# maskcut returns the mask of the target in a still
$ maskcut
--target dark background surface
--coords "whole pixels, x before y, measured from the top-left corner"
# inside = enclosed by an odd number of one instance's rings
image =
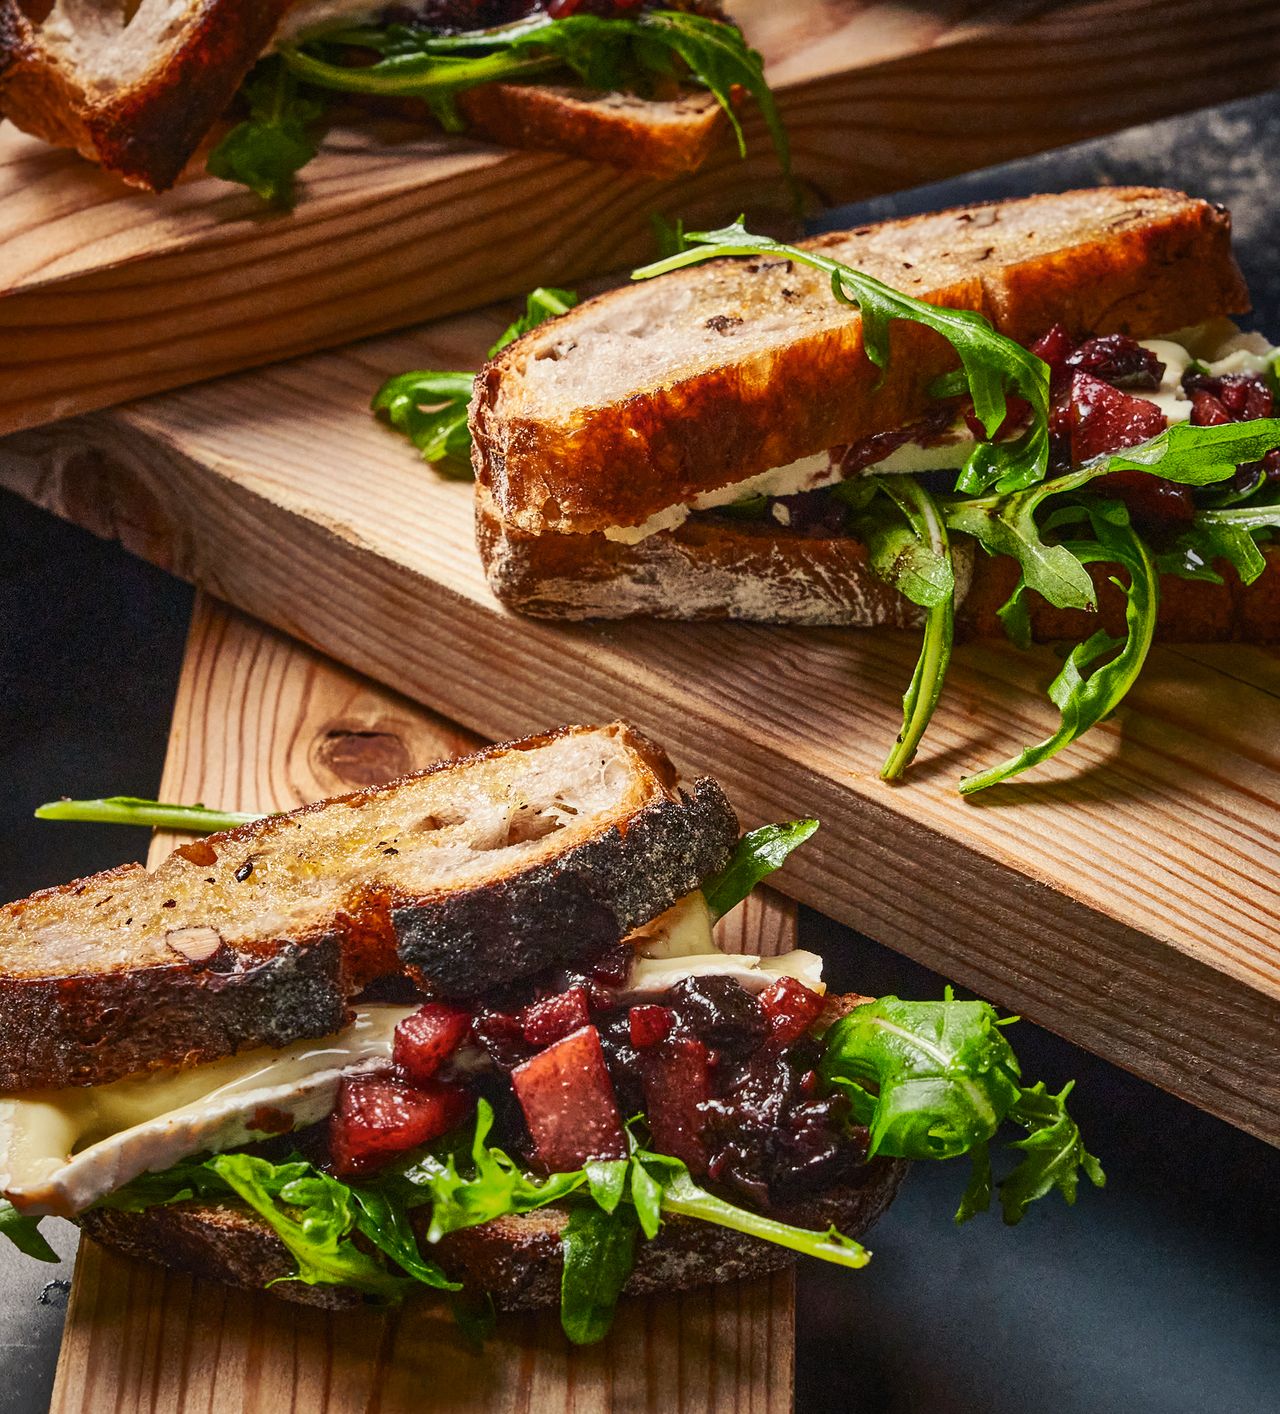
[[[1014,1230],[987,1215],[958,1230],[950,1220],[966,1175],[953,1165],[918,1166],[873,1238],[876,1260],[858,1275],[806,1266],[799,1281],[799,1414],[1018,1414],[1035,1407],[1053,1414],[1271,1414],[1280,1401],[1280,1153],[1024,1022],[1012,1034],[1028,1079],[1078,1080],[1072,1108],[1109,1175],[1105,1192],[1084,1191],[1074,1211],[1053,1195]],[[30,809],[55,796],[156,792],[191,600],[188,587],[0,492],[0,779],[0,897],[11,898],[145,853],[142,834],[122,828],[35,822]],[[1271,192],[1280,141],[1280,98],[1272,96],[1190,116],[843,211],[820,223],[834,227],[971,200],[1110,181],[1178,184],[1233,207],[1240,258],[1255,294],[1257,326],[1280,330],[1280,267],[1273,236],[1280,200]],[[0,1414],[47,1408],[65,1299],[69,1264],[48,1268],[0,1250]],[[803,915],[801,943],[827,955],[835,989],[936,997],[944,980],[815,914]],[[59,1251],[72,1253],[75,1233],[63,1224],[46,1224]]]

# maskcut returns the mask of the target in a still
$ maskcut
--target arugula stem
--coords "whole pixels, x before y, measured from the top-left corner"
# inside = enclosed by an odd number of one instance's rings
[[[428,65],[419,62],[397,66],[392,59],[368,68],[349,67],[325,62],[297,49],[281,50],[286,64],[296,76],[319,87],[344,92],[406,97],[440,96],[488,83],[520,80],[564,68],[563,61],[556,55],[528,57],[499,53],[462,60],[437,58]]]
[[[33,812],[36,818],[53,820],[121,824],[205,834],[230,830],[263,817],[261,813],[218,811],[199,805],[170,804],[130,797],[110,797],[90,800],[59,800],[41,805]]]

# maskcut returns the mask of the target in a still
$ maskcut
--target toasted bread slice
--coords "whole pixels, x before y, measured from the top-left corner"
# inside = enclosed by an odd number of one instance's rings
[[[531,534],[500,518],[488,488],[476,488],[477,539],[490,586],[503,603],[531,616],[564,619],[619,618],[639,615],[684,620],[726,618],[790,624],[907,627],[921,623],[922,612],[873,573],[864,545],[852,537],[804,538],[772,522],[688,521],[673,531],[660,532],[634,544],[623,544],[599,534]],[[974,558],[970,544],[956,545],[954,559],[961,598],[967,589]]]
[[[590,161],[598,161],[658,179],[671,179],[699,169],[723,135],[727,125],[722,110],[711,93],[692,89],[673,99],[663,100],[563,86],[492,84],[461,93],[457,105],[471,127],[508,147],[557,150]]]
[[[693,520],[630,545],[595,535],[530,534],[500,519],[486,488],[477,488],[477,541],[492,592],[506,605],[529,616],[573,620],[642,616],[682,620],[735,619],[778,624],[898,628],[915,627],[922,613],[870,569],[864,545],[852,537],[806,538],[770,521]],[[1165,642],[1280,642],[1280,546],[1262,546],[1268,569],[1253,585],[1244,586],[1231,566],[1221,564],[1222,585],[1162,576],[1157,636]],[[975,637],[1005,637],[997,612],[1015,587],[1019,571],[1014,559],[981,554],[965,536],[952,542],[961,633]],[[1032,634],[1037,641],[1082,640],[1099,626],[1116,636],[1125,633],[1125,597],[1111,577],[1125,574],[1117,564],[1091,565],[1099,613],[1057,609],[1036,595],[1029,600]]]
[[[703,778],[685,795],[665,754],[622,723],[601,727],[574,727],[479,752],[392,783],[313,805],[181,847],[152,872],[132,865],[30,896],[0,910],[0,1091],[102,1083],[152,1068],[204,1062],[252,1045],[279,1046],[345,1025],[348,999],[374,978],[408,968],[427,988],[446,995],[473,995],[608,947],[694,889],[725,862],[737,838],[737,818],[716,783]]]
[[[734,482],[908,422],[926,410],[929,386],[957,360],[941,337],[913,322],[892,324],[890,365],[883,377],[864,355],[860,315],[832,298],[827,276],[782,258],[720,262],[605,293],[512,343],[478,375],[471,410],[474,470],[504,523],[530,533],[587,533],[641,524],[658,512]],[[1057,321],[1074,331],[1148,336],[1248,308],[1247,290],[1230,252],[1230,222],[1225,210],[1175,191],[1128,187],[1080,191],[962,208],[820,236],[806,244],[928,302],[982,311],[1009,336],[1029,342]]]
[[[158,192],[171,186],[229,105],[250,69],[297,0],[143,0],[130,13],[118,0],[57,0],[52,8],[35,0],[0,0],[0,116],[54,144],[69,146],[132,184]],[[458,106],[474,129],[509,146],[559,150],[667,179],[698,168],[725,130],[724,116],[713,96],[699,89],[666,101],[567,86],[491,84],[463,93]]]
[[[337,1285],[308,1285],[286,1279],[297,1269],[292,1257],[268,1224],[249,1210],[234,1205],[192,1201],[135,1212],[93,1208],[76,1219],[88,1236],[115,1253],[242,1289],[263,1290],[289,1301],[333,1310],[363,1305],[360,1293]],[[534,1213],[500,1219],[449,1235],[433,1248],[423,1244],[426,1255],[440,1262],[453,1278],[492,1296],[498,1309],[513,1311],[558,1305],[563,1264],[562,1237],[568,1214],[562,1207],[550,1207]],[[796,1255],[780,1247],[694,1220],[675,1217],[666,1220],[657,1239],[638,1243],[635,1265],[623,1293],[635,1296],[692,1289],[699,1286],[761,1276],[793,1264]],[[889,1206],[907,1170],[903,1161],[876,1159],[864,1166],[861,1184],[841,1188],[778,1216],[795,1224],[823,1230],[832,1224],[849,1237],[862,1237]]]
[[[0,0],[0,116],[54,144],[69,146],[135,185],[157,191],[171,186],[217,119],[225,112],[246,74],[271,40],[281,18],[294,0],[144,0],[132,7],[115,0],[59,0],[51,7],[36,0]]]

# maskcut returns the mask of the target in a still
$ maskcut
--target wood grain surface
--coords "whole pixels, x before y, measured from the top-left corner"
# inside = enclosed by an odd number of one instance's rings
[[[512,313],[499,308],[18,435],[0,444],[0,483],[160,564],[492,739],[514,736],[557,722],[626,716],[664,742],[684,769],[714,773],[753,822],[814,812],[824,821],[821,844],[798,853],[782,883],[796,897],[1272,1142],[1280,1142],[1280,702],[1280,658],[1249,646],[1157,650],[1121,712],[1034,776],[966,803],[954,790],[957,779],[1051,732],[1057,717],[1043,693],[1058,664],[1048,648],[1024,655],[999,642],[960,646],[924,750],[901,787],[878,780],[919,646],[912,634],[717,624],[560,625],[517,618],[490,597],[473,544],[470,485],[440,479],[366,409],[371,390],[392,371],[473,366]]]
[[[516,153],[392,124],[338,125],[306,173],[294,213],[266,211],[252,195],[198,173],[161,198],[137,193],[76,157],[0,127],[0,430],[19,428],[479,304],[544,283],[561,284],[636,261],[651,252],[651,212],[717,223],[745,208],[757,220],[779,219],[787,203],[775,160],[759,120],[751,117],[746,163],[728,141],[699,175],[669,187],[553,154]],[[729,7],[765,54],[793,137],[797,169],[815,204],[852,200],[977,167],[1151,118],[1262,90],[1280,80],[1280,13],[1271,0],[1219,0],[1207,25],[1203,0],[936,0],[927,6],[894,0],[738,0]]]
[[[78,1255],[52,1404],[54,1414],[405,1414],[426,1410],[452,1414],[599,1414],[623,1410],[659,1414],[784,1414],[791,1409],[794,1349],[792,1275],[621,1304],[614,1330],[601,1346],[574,1349],[561,1335],[556,1313],[504,1320],[480,1356],[462,1344],[448,1315],[427,1302],[396,1313],[318,1311],[202,1282],[109,1255],[86,1240]],[[175,708],[161,795],[239,809],[281,808],[356,788],[471,748],[477,738],[200,595],[194,615]],[[759,893],[723,924],[727,946],[772,954],[795,947],[795,909],[775,894]],[[156,835],[150,857],[154,864],[177,838]]]

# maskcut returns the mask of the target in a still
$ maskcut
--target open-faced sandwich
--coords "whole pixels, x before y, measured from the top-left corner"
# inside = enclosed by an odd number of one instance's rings
[[[662,178],[697,169],[728,126],[743,143],[734,105],[748,95],[761,107],[785,167],[787,144],[759,58],[714,0],[415,0],[400,5],[373,0],[145,0],[129,5],[101,0],[0,0],[0,116],[53,143],[69,146],[135,185],[157,191],[170,187],[217,127],[209,171],[249,186],[267,199],[288,199],[294,175],[315,154],[325,113],[340,100],[437,123],[449,132],[473,131],[512,146],[556,149]]]
[[[1230,321],[1249,307],[1224,210],[1175,191],[1113,187],[974,206],[820,236],[792,248],[735,228],[683,238],[688,248],[636,274],[643,281],[571,307],[563,291],[539,308],[557,315],[497,351],[475,380],[470,412],[479,547],[494,594],[521,613],[572,619],[636,615],[925,629],[925,644],[884,775],[898,777],[913,756],[941,691],[955,632],[1079,640],[1049,692],[1063,719],[1047,740],[961,784],[970,793],[1044,760],[1114,709],[1137,676],[1153,640],[1280,639],[1280,581],[1270,540],[1280,520],[1280,419],[1276,419],[1277,349]],[[432,456],[467,450],[456,388],[413,373],[391,381],[376,402]]]
[[[0,912],[0,1228],[32,1256],[51,1255],[35,1223],[42,1214],[71,1218],[109,1249],[242,1287],[327,1306],[449,1293],[464,1311],[560,1304],[566,1333],[583,1342],[604,1334],[619,1294],[672,1290],[768,1271],[802,1253],[858,1268],[869,1256],[857,1240],[891,1201],[908,1158],[973,1157],[960,1217],[987,1207],[994,1189],[988,1143],[1005,1119],[1027,1131],[998,1191],[1009,1222],[1055,1187],[1073,1201],[1079,1172],[1103,1181],[1059,1095],[1026,1084],[994,1011],[982,1001],[909,1002],[827,994],[816,955],[732,956],[717,948],[713,925],[817,827],[811,819],[740,834],[732,807],[709,778],[681,791],[663,753],[626,726],[577,727],[483,751],[392,783],[193,840],[152,871],[129,865],[12,903]],[[230,824],[197,809],[178,819]]]

